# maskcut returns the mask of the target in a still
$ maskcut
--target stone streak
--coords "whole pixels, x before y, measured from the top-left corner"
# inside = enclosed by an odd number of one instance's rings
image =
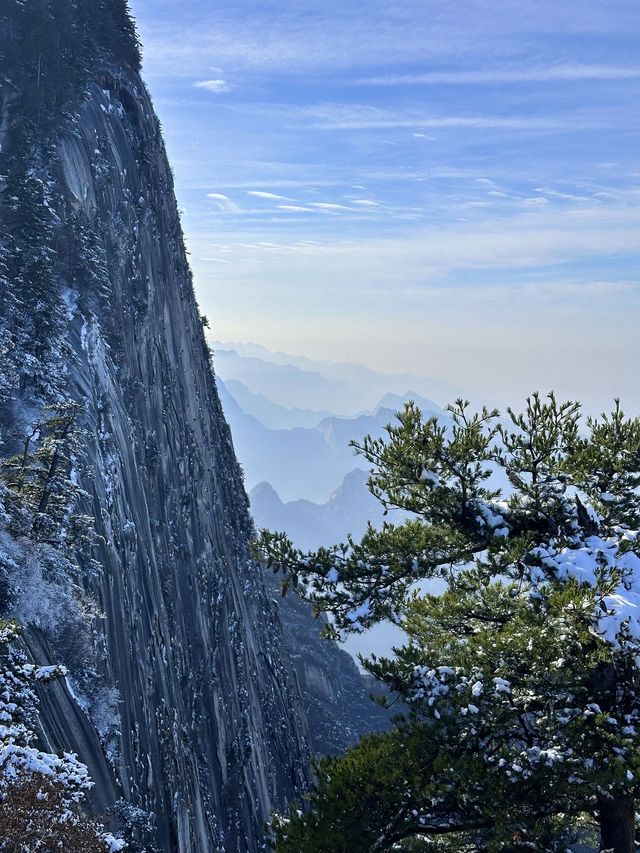
[[[72,128],[58,138],[55,194],[63,223],[73,217],[97,233],[107,262],[110,291],[107,301],[72,293],[68,340],[72,351],[70,380],[74,396],[86,406],[88,472],[83,480],[101,541],[94,554],[102,570],[85,582],[105,614],[95,627],[99,664],[121,695],[121,733],[115,761],[115,782],[126,799],[154,813],[156,826],[153,842],[163,851],[258,851],[264,822],[275,804],[293,796],[306,781],[306,727],[296,681],[285,650],[277,611],[247,553],[250,522],[240,472],[216,393],[182,239],[171,176],[158,125],[147,92],[136,75],[105,74],[80,105]],[[51,740],[73,737],[79,753],[88,743],[63,694],[54,699],[49,728],[60,728],[58,714],[71,720]],[[82,755],[101,780],[105,774],[100,755]],[[99,784],[98,803],[107,799]]]

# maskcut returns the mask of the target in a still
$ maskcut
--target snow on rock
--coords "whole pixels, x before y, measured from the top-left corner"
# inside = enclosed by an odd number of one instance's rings
[[[69,752],[63,752],[59,755],[40,749],[33,745],[36,739],[35,728],[39,711],[39,701],[35,690],[37,683],[59,677],[64,677],[65,671],[61,666],[36,666],[25,661],[24,653],[14,650],[10,644],[18,638],[19,631],[13,624],[7,624],[0,628],[0,646],[4,647],[0,667],[0,793],[10,799],[12,787],[40,777],[61,787],[62,793],[60,820],[63,824],[68,818],[68,808],[73,804],[82,804],[86,794],[94,785],[86,765],[80,761],[77,755]],[[123,851],[126,846],[125,842],[110,834],[97,835],[109,851]]]
[[[0,668],[0,781],[0,787],[23,773],[37,773],[49,777],[53,777],[77,791],[88,788],[92,785],[87,768],[74,754],[66,753],[60,756],[44,752],[32,746],[35,736],[32,726],[37,713],[38,701],[34,690],[37,682],[64,675],[64,668],[55,666],[38,667],[27,662],[23,654],[10,650],[4,654]],[[5,647],[18,638],[18,629],[10,623],[0,628],[0,646]]]

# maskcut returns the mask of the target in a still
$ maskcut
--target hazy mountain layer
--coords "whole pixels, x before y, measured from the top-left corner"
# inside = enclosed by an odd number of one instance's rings
[[[368,520],[375,526],[380,526],[384,520],[398,521],[400,514],[396,513],[386,517],[381,503],[372,496],[367,486],[368,473],[361,469],[356,469],[346,475],[342,484],[323,505],[303,500],[284,503],[270,484],[265,482],[259,484],[251,490],[250,497],[252,514],[258,527],[286,531],[296,546],[306,550],[311,550],[345,541],[349,533],[357,539],[365,532]]]
[[[342,417],[352,417],[361,413],[375,411],[382,397],[389,393],[402,396],[410,392],[429,400],[435,399],[442,405],[459,395],[444,383],[409,374],[387,374],[374,371],[364,365],[314,361],[303,357],[271,352],[253,344],[237,345],[237,349],[230,349],[221,344],[214,344],[218,375],[224,380],[232,379],[241,382],[253,393],[265,396],[276,404],[289,408],[298,407],[315,411],[322,410],[333,412]],[[434,402],[426,408],[434,410],[439,408]]]
[[[274,403],[262,394],[254,394],[240,382],[230,379],[225,381],[225,386],[238,404],[244,413],[256,418],[264,426],[270,429],[292,429],[296,427],[313,428],[326,418],[334,417],[335,413],[327,411],[315,411],[298,407],[288,408]]]
[[[342,482],[345,476],[356,467],[367,468],[367,462],[355,454],[349,443],[351,439],[360,440],[367,434],[382,436],[386,425],[394,420],[397,410],[402,408],[402,397],[390,397],[393,408],[386,409],[378,408],[374,414],[365,414],[352,418],[329,417],[313,428],[268,429],[254,416],[245,413],[228,389],[227,384],[218,378],[218,388],[225,415],[230,425],[237,454],[244,470],[246,486],[250,490],[263,481],[270,483],[284,501],[293,501],[301,498],[320,503],[326,502]],[[438,407],[410,392],[406,397],[415,398],[428,411]]]

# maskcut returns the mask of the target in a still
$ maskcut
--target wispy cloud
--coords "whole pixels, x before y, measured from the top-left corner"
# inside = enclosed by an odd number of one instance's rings
[[[323,210],[333,211],[348,210],[347,206],[336,203],[320,202],[313,202],[309,203],[310,207]]]
[[[608,258],[617,254],[637,257],[640,243],[640,208],[630,207],[630,200],[623,199],[607,208],[596,205],[552,211],[536,209],[505,219],[493,217],[479,221],[439,227],[415,227],[411,235],[385,238],[363,238],[345,242],[337,238],[322,242],[297,241],[285,244],[266,239],[252,242],[257,258],[278,245],[284,252],[286,245],[298,260],[280,268],[286,281],[299,277],[325,289],[329,281],[358,281],[364,278],[383,290],[396,291],[400,280],[408,284],[445,279],[453,274],[464,275],[490,270],[513,274],[509,284],[515,287],[519,281],[526,283],[521,271],[563,264],[586,263],[598,258]],[[312,214],[312,208],[294,205],[280,205],[279,210]],[[624,285],[628,292],[640,293],[640,284],[628,283]],[[244,252],[252,240],[247,232],[241,244]],[[203,235],[202,254],[207,254],[207,242]],[[277,277],[278,267],[270,271]]]
[[[284,211],[291,212],[314,212],[308,207],[296,205],[278,205],[277,209]]]
[[[490,129],[513,130],[578,130],[599,125],[601,122],[595,119],[576,120],[569,117],[474,115],[462,116],[427,115],[416,113],[387,110],[366,106],[360,107],[354,106],[338,107],[312,108],[308,111],[315,117],[314,128],[328,130],[350,130],[420,128],[443,129]]]
[[[369,116],[353,114],[332,118],[320,119],[315,125],[316,129],[333,130],[395,129],[419,127],[438,129],[491,129],[514,130],[581,130],[599,124],[598,122],[582,122],[578,125],[574,122],[557,118],[518,116],[509,117],[491,116],[447,116],[431,117],[392,115]]]
[[[196,82],[192,85],[196,88],[200,88],[216,94],[227,93],[231,91],[231,88],[227,81],[220,79],[213,79],[209,80],[204,80]]]
[[[346,102],[327,102],[311,104],[273,103],[241,103],[232,105],[228,108],[235,112],[249,114],[264,120],[286,119],[297,124],[305,123],[313,130],[363,130],[416,128],[441,130],[446,129],[460,130],[475,129],[568,131],[610,126],[615,117],[594,114],[586,111],[569,113],[521,115],[469,114],[462,115],[438,113],[427,109],[401,109]]]
[[[241,208],[226,195],[219,193],[208,193],[206,197],[218,203],[219,209],[225,212],[236,214],[241,212]]]
[[[499,84],[542,83],[601,80],[606,81],[633,80],[640,78],[640,67],[595,65],[564,64],[546,67],[477,69],[437,71],[415,74],[386,75],[361,78],[356,82],[360,85],[377,86],[418,85],[476,85]]]
[[[182,0],[180,13],[184,20],[179,39],[176,35],[175,18],[166,23],[158,18],[143,29],[148,64],[170,66],[174,74],[188,74],[194,67],[210,65],[212,57],[224,66],[247,70],[327,71],[348,68],[364,70],[374,67],[423,65],[426,56],[432,61],[444,58],[459,61],[460,56],[485,60],[488,47],[493,58],[513,59],[514,46],[531,44],[532,39],[547,39],[550,33],[576,37],[622,34],[637,31],[639,15],[636,0],[616,0],[615,13],[601,0],[581,0],[579,14],[573,5],[552,0],[479,0],[432,0],[428,5],[422,0],[351,0],[347,3],[330,0],[324,3],[302,4],[297,0],[280,0],[275,15],[271,3],[202,4],[200,0]],[[134,0],[134,12],[159,5],[157,0]],[[144,23],[153,16],[148,11]]]
[[[269,192],[265,191],[260,191],[254,190],[252,191],[247,191],[247,195],[267,200],[291,200],[287,198],[287,197]]]

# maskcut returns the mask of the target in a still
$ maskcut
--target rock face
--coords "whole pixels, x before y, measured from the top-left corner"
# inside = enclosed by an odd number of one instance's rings
[[[246,550],[251,523],[240,473],[218,401],[182,239],[170,170],[152,105],[137,70],[136,51],[124,3],[113,0],[35,0],[27,2],[4,3],[0,15],[2,70],[0,80],[0,252],[0,316],[3,393],[0,423],[5,441],[26,431],[47,403],[63,398],[82,402],[85,466],[75,474],[87,494],[84,510],[94,518],[99,539],[78,583],[98,603],[102,616],[93,622],[92,655],[97,675],[119,691],[106,762],[89,724],[66,689],[58,688],[45,705],[43,738],[78,751],[96,776],[100,805],[114,794],[154,815],[153,844],[163,851],[258,851],[263,824],[274,804],[294,795],[306,781],[306,726],[296,681],[284,644],[277,610]],[[25,640],[37,657],[53,655],[45,633],[27,633]]]
[[[290,593],[280,602],[287,644],[290,648],[300,687],[314,753],[329,755],[339,753],[354,745],[362,734],[383,731],[390,727],[392,712],[384,709],[371,698],[383,694],[380,683],[370,676],[361,674],[351,656],[336,644],[321,637],[324,622],[322,618],[312,619],[309,606],[294,594]]]

